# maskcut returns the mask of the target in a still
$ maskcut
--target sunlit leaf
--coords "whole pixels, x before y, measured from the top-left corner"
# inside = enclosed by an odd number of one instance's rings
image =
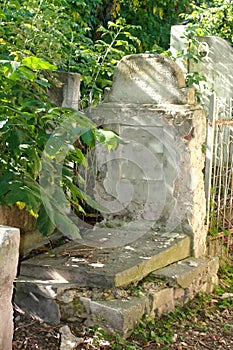
[[[43,70],[41,69],[50,70],[56,70],[57,68],[56,66],[51,64],[45,60],[34,56],[30,56],[25,58],[22,60],[22,65],[27,67],[33,70]]]

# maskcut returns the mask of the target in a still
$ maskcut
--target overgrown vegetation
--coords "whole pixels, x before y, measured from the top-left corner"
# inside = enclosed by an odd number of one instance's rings
[[[54,230],[55,226],[79,239],[78,228],[63,212],[72,205],[79,211],[84,211],[82,206],[85,202],[93,207],[98,208],[97,204],[78,187],[84,181],[80,175],[76,175],[72,166],[73,162],[87,166],[87,162],[84,152],[74,143],[78,140],[88,147],[94,147],[96,140],[111,148],[115,148],[120,139],[111,132],[98,129],[83,113],[69,109],[55,107],[49,100],[46,93],[50,83],[44,72],[57,68],[44,60],[33,56],[28,56],[20,60],[0,60],[0,79],[1,83],[0,98],[1,102],[0,111],[0,125],[1,135],[0,144],[1,150],[0,165],[0,205],[17,205],[21,209],[26,208],[37,220],[38,227],[43,234],[51,234]]]
[[[81,71],[83,80],[82,108],[92,105],[102,92],[104,86],[109,85],[114,66],[125,53],[135,51],[132,41],[139,42],[127,31],[128,27],[122,19],[108,25],[108,29],[101,27],[97,30],[102,36],[94,43],[89,36],[91,22],[88,18],[89,10],[85,5],[78,13],[67,1],[54,1],[49,3],[45,1],[34,1],[24,2],[6,1],[1,10],[1,37],[0,74],[1,88],[0,93],[1,161],[0,175],[1,187],[1,205],[17,205],[21,209],[25,209],[37,218],[37,225],[41,232],[46,235],[52,233],[55,227],[67,232],[73,237],[80,238],[78,228],[63,212],[72,205],[78,211],[84,212],[83,203],[98,209],[97,204],[81,190],[79,185],[84,183],[84,179],[77,175],[70,164],[82,164],[87,167],[88,163],[85,155],[75,142],[83,143],[85,147],[93,148],[96,141],[103,143],[110,149],[116,147],[120,139],[112,133],[99,129],[81,112],[56,107],[48,100],[47,91],[56,80],[53,70],[57,69]],[[62,167],[62,174],[56,171]],[[86,4],[83,2],[75,6]]]
[[[94,15],[94,11],[101,3],[101,1],[94,1],[86,3],[85,1],[54,0],[49,2],[46,0],[17,1],[7,0],[0,11],[1,25],[0,30],[2,51],[0,56],[4,59],[8,59],[17,60],[32,55],[44,59],[57,66],[58,70],[69,72],[71,71],[80,73],[82,81],[81,88],[81,107],[84,108],[93,103],[97,104],[102,97],[104,88],[111,85],[111,79],[115,65],[125,55],[137,52],[139,47],[140,41],[137,37],[132,35],[132,31],[139,30],[138,26],[126,24],[125,18],[118,18],[115,22],[109,21],[104,27],[98,19]]]
[[[233,30],[233,5],[232,1],[226,0],[214,0],[212,1],[196,1],[190,3],[191,10],[191,14],[183,14],[182,16],[187,22],[195,24],[201,32],[201,35],[215,35],[221,37],[225,39],[233,46],[233,38],[232,34]]]
[[[113,134],[107,134],[100,130],[82,114],[69,110],[57,109],[48,99],[47,90],[55,81],[54,69],[81,73],[81,110],[96,104],[102,99],[104,88],[111,85],[114,68],[119,60],[125,55],[145,51],[159,53],[167,49],[169,45],[170,28],[172,24],[180,23],[181,18],[196,22],[203,33],[217,34],[232,41],[232,3],[225,0],[191,2],[187,0],[160,0],[156,2],[149,0],[122,1],[92,0],[87,2],[83,0],[33,0],[25,1],[5,0],[0,2],[0,100],[1,104],[0,111],[1,150],[0,157],[1,204],[16,204],[21,208],[25,207],[33,215],[38,218],[39,227],[46,234],[52,232],[55,223],[62,226],[68,222],[61,223],[61,213],[65,208],[58,208],[58,217],[53,218],[54,223],[50,223],[44,209],[41,205],[41,196],[38,178],[42,163],[42,155],[48,140],[57,128],[64,128],[64,122],[75,118],[77,126],[71,135],[63,129],[61,139],[69,149],[63,149],[55,136],[51,140],[58,145],[49,155],[50,159],[64,161],[64,151],[66,154],[62,180],[48,177],[47,186],[59,182],[60,189],[56,195],[57,200],[62,196],[63,204],[75,206],[79,212],[83,210],[82,205],[84,201],[93,206],[97,205],[77,186],[84,180],[75,175],[69,165],[69,160],[87,166],[85,154],[71,143],[67,138],[73,141],[77,138],[88,147],[93,147],[97,139],[108,147],[116,147],[118,140]],[[189,82],[195,83],[200,77],[189,77]],[[61,189],[66,193],[65,201]],[[50,213],[54,208],[47,209]],[[183,11],[183,17],[178,16]],[[56,194],[50,192],[51,197]]]

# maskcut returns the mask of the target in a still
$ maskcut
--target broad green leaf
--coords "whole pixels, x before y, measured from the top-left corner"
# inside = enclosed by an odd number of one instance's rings
[[[33,70],[43,70],[41,69],[50,70],[56,70],[57,68],[56,66],[51,64],[43,59],[34,56],[30,56],[25,58],[22,60],[22,65],[27,67]]]
[[[19,201],[22,202],[26,203],[28,209],[32,209],[33,207],[37,205],[37,201],[33,194],[34,193],[29,193],[32,192],[28,190],[26,186],[20,186],[20,187],[13,185],[15,186],[11,186],[11,190],[9,191],[5,197],[5,200],[8,205],[12,205]]]
[[[55,229],[55,226],[50,219],[43,205],[41,205],[41,207],[39,211],[39,215],[37,219],[37,226],[39,230],[42,234],[43,236],[47,236],[53,233]]]
[[[4,19],[5,20],[6,20],[6,16],[4,12],[1,10],[0,11],[0,18]]]
[[[82,237],[80,235],[79,229],[77,225],[66,215],[58,211],[55,211],[54,216],[54,221],[57,228],[67,236],[72,239],[74,240],[77,239],[82,239]]]
[[[84,132],[81,137],[82,141],[87,144],[90,148],[94,147],[95,143],[95,136],[92,130],[87,130],[89,131]]]
[[[84,192],[81,189],[80,192],[82,196],[86,203],[92,207],[93,208],[97,210],[107,212],[105,213],[109,212],[109,210],[98,203],[88,195]]]
[[[0,180],[0,197],[2,199],[1,197],[7,193],[10,189],[10,185],[6,182],[1,182]]]
[[[13,179],[13,173],[10,171],[8,170],[4,171],[3,169],[3,174],[1,170],[1,174],[2,173],[0,177],[0,183],[10,183]]]

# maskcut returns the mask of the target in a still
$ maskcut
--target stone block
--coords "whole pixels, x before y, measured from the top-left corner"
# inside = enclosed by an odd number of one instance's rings
[[[169,282],[170,286],[177,286],[182,289],[186,291],[186,296],[192,297],[199,291],[211,292],[215,283],[217,284],[217,273],[219,265],[218,259],[214,258],[209,259],[207,258],[188,258],[181,261],[173,264],[153,273],[154,276],[166,278],[165,279]],[[209,268],[210,265],[214,267],[211,273]]]
[[[19,252],[20,234],[19,229],[15,228],[11,228],[6,226],[0,226],[0,350],[7,350],[12,348],[13,328],[13,311],[12,302],[13,288],[13,284],[17,271]]]
[[[87,319],[86,324],[90,325],[97,324],[104,328],[113,333],[118,333],[125,337],[129,336],[133,329],[144,315],[148,309],[149,305],[149,301],[148,297],[139,297],[137,298],[133,298],[130,300],[125,300],[101,301],[95,302],[90,300],[88,301],[91,315],[91,318]],[[87,300],[82,299],[85,306]]]
[[[183,289],[188,288],[198,276],[202,274],[204,269],[206,269],[206,265],[205,261],[201,259],[197,260],[197,259],[193,260],[192,258],[188,258],[183,261],[164,268],[160,270],[158,276],[161,274],[161,275],[166,276],[171,284],[181,286],[179,287],[185,288]]]
[[[28,278],[23,276],[16,280],[16,291],[14,301],[21,309],[26,311],[30,314],[36,317],[36,318],[49,324],[59,324],[61,320],[59,305],[56,303],[55,298],[57,294],[57,288],[56,284],[52,281],[43,281],[35,279]]]
[[[179,304],[183,305],[186,300],[187,300],[186,295],[185,289],[182,288],[178,286],[174,286],[174,299],[175,305]]]
[[[233,77],[232,79],[233,66],[232,62],[233,58],[233,50],[230,44],[225,40],[216,36],[204,36],[198,38],[199,43],[196,43],[196,51],[200,54],[201,52],[202,59],[197,62],[190,62],[189,69],[190,72],[200,72],[198,73],[206,79],[201,85],[200,83],[202,105],[203,103],[207,112],[209,108],[209,98],[213,90],[219,98],[232,98]],[[176,25],[171,27],[171,51],[175,56],[178,51],[185,50],[187,44],[183,34],[185,31],[185,26],[181,25]],[[184,72],[187,70],[187,61],[178,59],[176,61]]]
[[[163,314],[161,313],[172,311],[175,307],[174,299],[173,295],[174,293],[173,288],[165,288],[151,295],[152,300],[152,308],[151,312],[158,316],[160,316]]]
[[[54,87],[53,87],[48,91],[48,95],[53,103],[60,107],[65,107],[72,108],[77,110],[79,109],[80,87],[80,74],[76,73],[60,72],[56,72],[57,76],[58,74],[58,79],[60,83],[60,86]]]

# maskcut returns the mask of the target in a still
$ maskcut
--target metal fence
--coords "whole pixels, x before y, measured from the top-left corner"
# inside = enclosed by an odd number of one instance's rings
[[[213,95],[210,102],[210,108],[208,122],[208,128],[205,173],[207,205],[207,224],[209,232],[209,253],[228,256],[232,256],[233,248],[233,98],[227,99],[220,99]]]

